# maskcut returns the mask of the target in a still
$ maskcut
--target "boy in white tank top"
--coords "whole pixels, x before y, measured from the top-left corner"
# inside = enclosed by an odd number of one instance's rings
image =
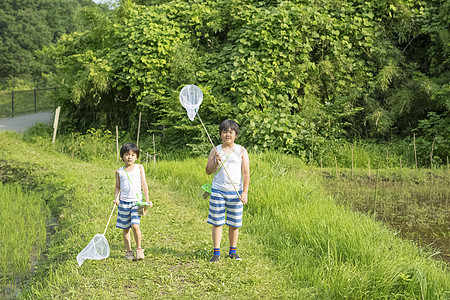
[[[214,173],[209,206],[208,223],[213,225],[212,232],[212,236],[214,247],[214,254],[209,262],[217,262],[220,258],[220,246],[222,235],[222,227],[226,224],[229,228],[229,235],[230,249],[228,257],[235,260],[241,260],[236,251],[239,229],[242,225],[242,221],[243,205],[247,203],[248,199],[249,179],[249,158],[246,149],[234,143],[239,133],[239,126],[235,121],[225,120],[220,124],[219,131],[222,144],[211,150],[206,167],[206,173],[209,175]],[[239,195],[235,192],[237,188]]]
[[[124,166],[116,170],[115,198],[114,202],[118,207],[118,215],[116,225],[117,228],[123,229],[123,240],[127,251],[125,257],[127,260],[144,259],[144,251],[141,247],[140,217],[138,211],[137,201],[142,201],[143,195],[150,208],[152,204],[149,200],[149,194],[143,166],[135,163],[139,156],[139,149],[136,144],[126,143],[121,148],[120,155],[125,164]],[[136,258],[131,247],[130,234],[132,228],[136,244]]]

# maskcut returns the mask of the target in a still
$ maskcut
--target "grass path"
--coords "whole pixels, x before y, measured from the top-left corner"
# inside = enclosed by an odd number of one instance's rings
[[[52,209],[54,230],[44,260],[36,266],[33,277],[23,289],[21,297],[27,299],[122,299],[127,298],[150,299],[182,299],[191,298],[214,299],[260,298],[264,299],[281,298],[299,298],[306,299],[312,296],[289,280],[289,272],[282,269],[262,254],[264,250],[243,228],[238,249],[244,260],[236,263],[224,257],[217,265],[209,263],[212,245],[210,227],[206,222],[207,201],[173,192],[163,184],[149,179],[151,198],[155,205],[141,223],[146,260],[128,262],[124,258],[124,249],[121,230],[115,228],[116,210],[105,236],[110,244],[111,253],[109,259],[98,261],[87,260],[80,268],[75,260],[76,256],[98,232],[102,234],[112,208],[115,166],[105,166],[100,163],[87,163],[74,160],[41,146],[24,143],[5,138],[10,134],[0,136],[2,142],[0,148],[10,168],[11,180],[24,179],[25,173],[30,176],[23,184],[31,186],[42,195]],[[229,245],[225,230],[222,248],[226,254]],[[200,200],[205,206],[204,210],[198,209]]]
[[[126,262],[123,257],[124,252],[121,238],[121,230],[110,228],[107,235],[111,250],[110,258],[103,261],[86,261],[81,268],[76,269],[77,279],[70,286],[82,285],[81,289],[68,290],[65,294],[71,298],[113,298],[136,297],[144,299],[157,298],[200,298],[210,299],[233,298],[272,298],[275,290],[278,297],[294,297],[297,292],[293,286],[289,286],[286,276],[260,254],[261,250],[244,231],[241,237],[240,249],[245,261],[235,262],[224,258],[217,264],[208,263],[211,253],[210,226],[205,225],[205,215],[190,206],[190,201],[198,201],[167,190],[167,188],[154,182],[149,182],[150,190],[157,192],[155,206],[149,215],[142,220],[143,246],[147,258],[142,261]],[[95,278],[93,282],[87,282],[85,278]]]

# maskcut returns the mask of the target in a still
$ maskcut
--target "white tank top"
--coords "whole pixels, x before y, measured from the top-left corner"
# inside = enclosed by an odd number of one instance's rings
[[[235,186],[239,191],[242,190],[242,168],[241,145],[235,144],[229,155],[222,150],[222,145],[217,146],[217,150],[225,167],[233,182]],[[212,183],[212,188],[213,188],[225,191],[234,191],[233,186],[224,168],[222,166],[219,171],[214,175]]]
[[[135,164],[134,169],[130,171],[125,172],[124,167],[119,168],[120,188],[120,200],[128,202],[132,202],[141,201],[143,198],[141,188],[141,177],[139,164]],[[131,184],[128,178],[128,175],[131,180]],[[139,199],[138,197],[139,194]]]

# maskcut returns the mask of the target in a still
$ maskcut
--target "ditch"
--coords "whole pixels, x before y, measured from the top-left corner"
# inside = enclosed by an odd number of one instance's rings
[[[394,229],[401,237],[412,241],[421,247],[430,249],[439,258],[446,262],[447,266],[450,266],[450,216],[449,212],[450,196],[450,187],[448,174],[437,176],[431,173],[419,180],[411,175],[401,178],[390,173],[384,174],[380,173],[377,180],[376,175],[369,176],[361,175],[349,176],[343,173],[337,177],[328,172],[322,172],[325,187],[328,193],[334,197],[338,203],[352,210],[364,213],[373,217]]]

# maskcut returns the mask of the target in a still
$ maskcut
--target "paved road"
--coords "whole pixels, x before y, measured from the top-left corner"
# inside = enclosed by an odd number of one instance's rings
[[[41,112],[25,115],[9,118],[0,119],[0,131],[8,131],[23,132],[34,125],[39,122],[42,123],[52,124],[53,120],[53,111],[48,111],[44,112]]]

